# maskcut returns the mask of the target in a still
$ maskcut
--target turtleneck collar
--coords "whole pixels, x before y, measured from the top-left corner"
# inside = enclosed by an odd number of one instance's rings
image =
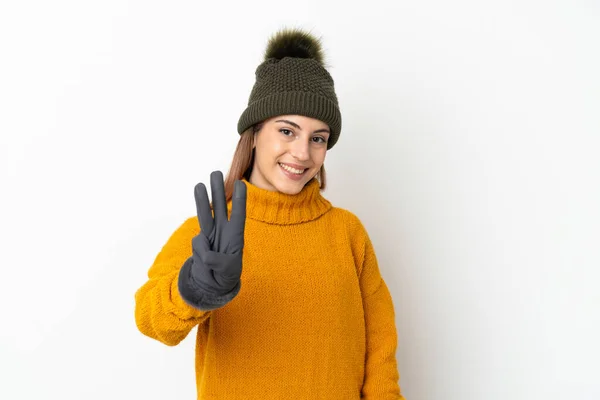
[[[257,187],[244,178],[241,179],[247,185],[246,218],[257,220],[268,223],[282,225],[298,224],[316,219],[332,208],[332,204],[320,194],[319,181],[315,178],[308,182],[298,194],[291,195],[275,191],[271,191]],[[229,208],[231,207],[231,199],[228,204]]]

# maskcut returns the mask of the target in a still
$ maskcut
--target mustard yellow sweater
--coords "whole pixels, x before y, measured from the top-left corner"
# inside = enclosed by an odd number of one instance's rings
[[[141,333],[170,346],[178,345],[196,326],[196,382],[198,399],[236,400],[253,399],[402,400],[396,359],[397,337],[393,302],[387,286],[381,276],[373,246],[361,221],[349,211],[335,207],[320,193],[318,180],[313,179],[296,196],[268,191],[246,182],[248,195],[241,289],[238,295],[226,305],[213,311],[201,311],[185,303],[178,292],[178,271],[191,253],[191,240],[200,230],[197,216],[190,217],[171,236],[157,256],[148,273],[149,280],[135,293],[135,321]]]

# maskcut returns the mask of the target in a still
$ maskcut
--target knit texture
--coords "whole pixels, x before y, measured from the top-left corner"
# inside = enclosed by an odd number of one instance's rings
[[[349,211],[335,207],[321,195],[318,181],[314,178],[296,195],[268,191],[247,183],[247,208],[241,289],[238,295],[223,307],[210,311],[200,311],[186,304],[179,295],[177,287],[178,271],[191,253],[191,240],[200,230],[197,217],[190,217],[173,233],[157,256],[148,273],[149,280],[136,292],[135,320],[141,333],[170,346],[178,345],[196,325],[196,379],[198,399],[253,399],[402,400],[396,359],[397,337],[393,302],[387,286],[381,276],[373,246],[361,221]]]
[[[290,114],[296,114],[318,119],[328,124],[330,129],[330,135],[327,146],[328,150],[332,148],[338,140],[340,134],[342,121],[337,98],[334,88],[334,82],[330,74],[318,61],[308,58],[285,57],[281,59],[270,58],[259,65],[255,72],[256,80],[250,95],[247,108],[243,112],[238,121],[238,133],[242,133],[252,125],[274,116]]]

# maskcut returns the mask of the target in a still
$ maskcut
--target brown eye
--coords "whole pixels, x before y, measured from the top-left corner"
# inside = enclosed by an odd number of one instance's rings
[[[285,133],[286,132],[292,133],[292,131],[288,129],[280,129],[279,131],[285,135],[288,136],[290,136]]]

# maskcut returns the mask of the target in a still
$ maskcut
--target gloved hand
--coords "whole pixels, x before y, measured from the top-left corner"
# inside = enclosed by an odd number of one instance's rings
[[[206,188],[203,183],[198,183],[195,187],[195,196],[197,212],[200,226],[200,233],[192,239],[192,256],[185,262],[180,271],[178,285],[181,296],[189,304],[202,310],[212,310],[221,307],[233,299],[238,293],[241,287],[242,259],[243,254],[247,188],[241,180],[235,180],[230,220],[228,220],[223,176],[220,171],[213,171],[210,176],[214,217],[212,215]]]

